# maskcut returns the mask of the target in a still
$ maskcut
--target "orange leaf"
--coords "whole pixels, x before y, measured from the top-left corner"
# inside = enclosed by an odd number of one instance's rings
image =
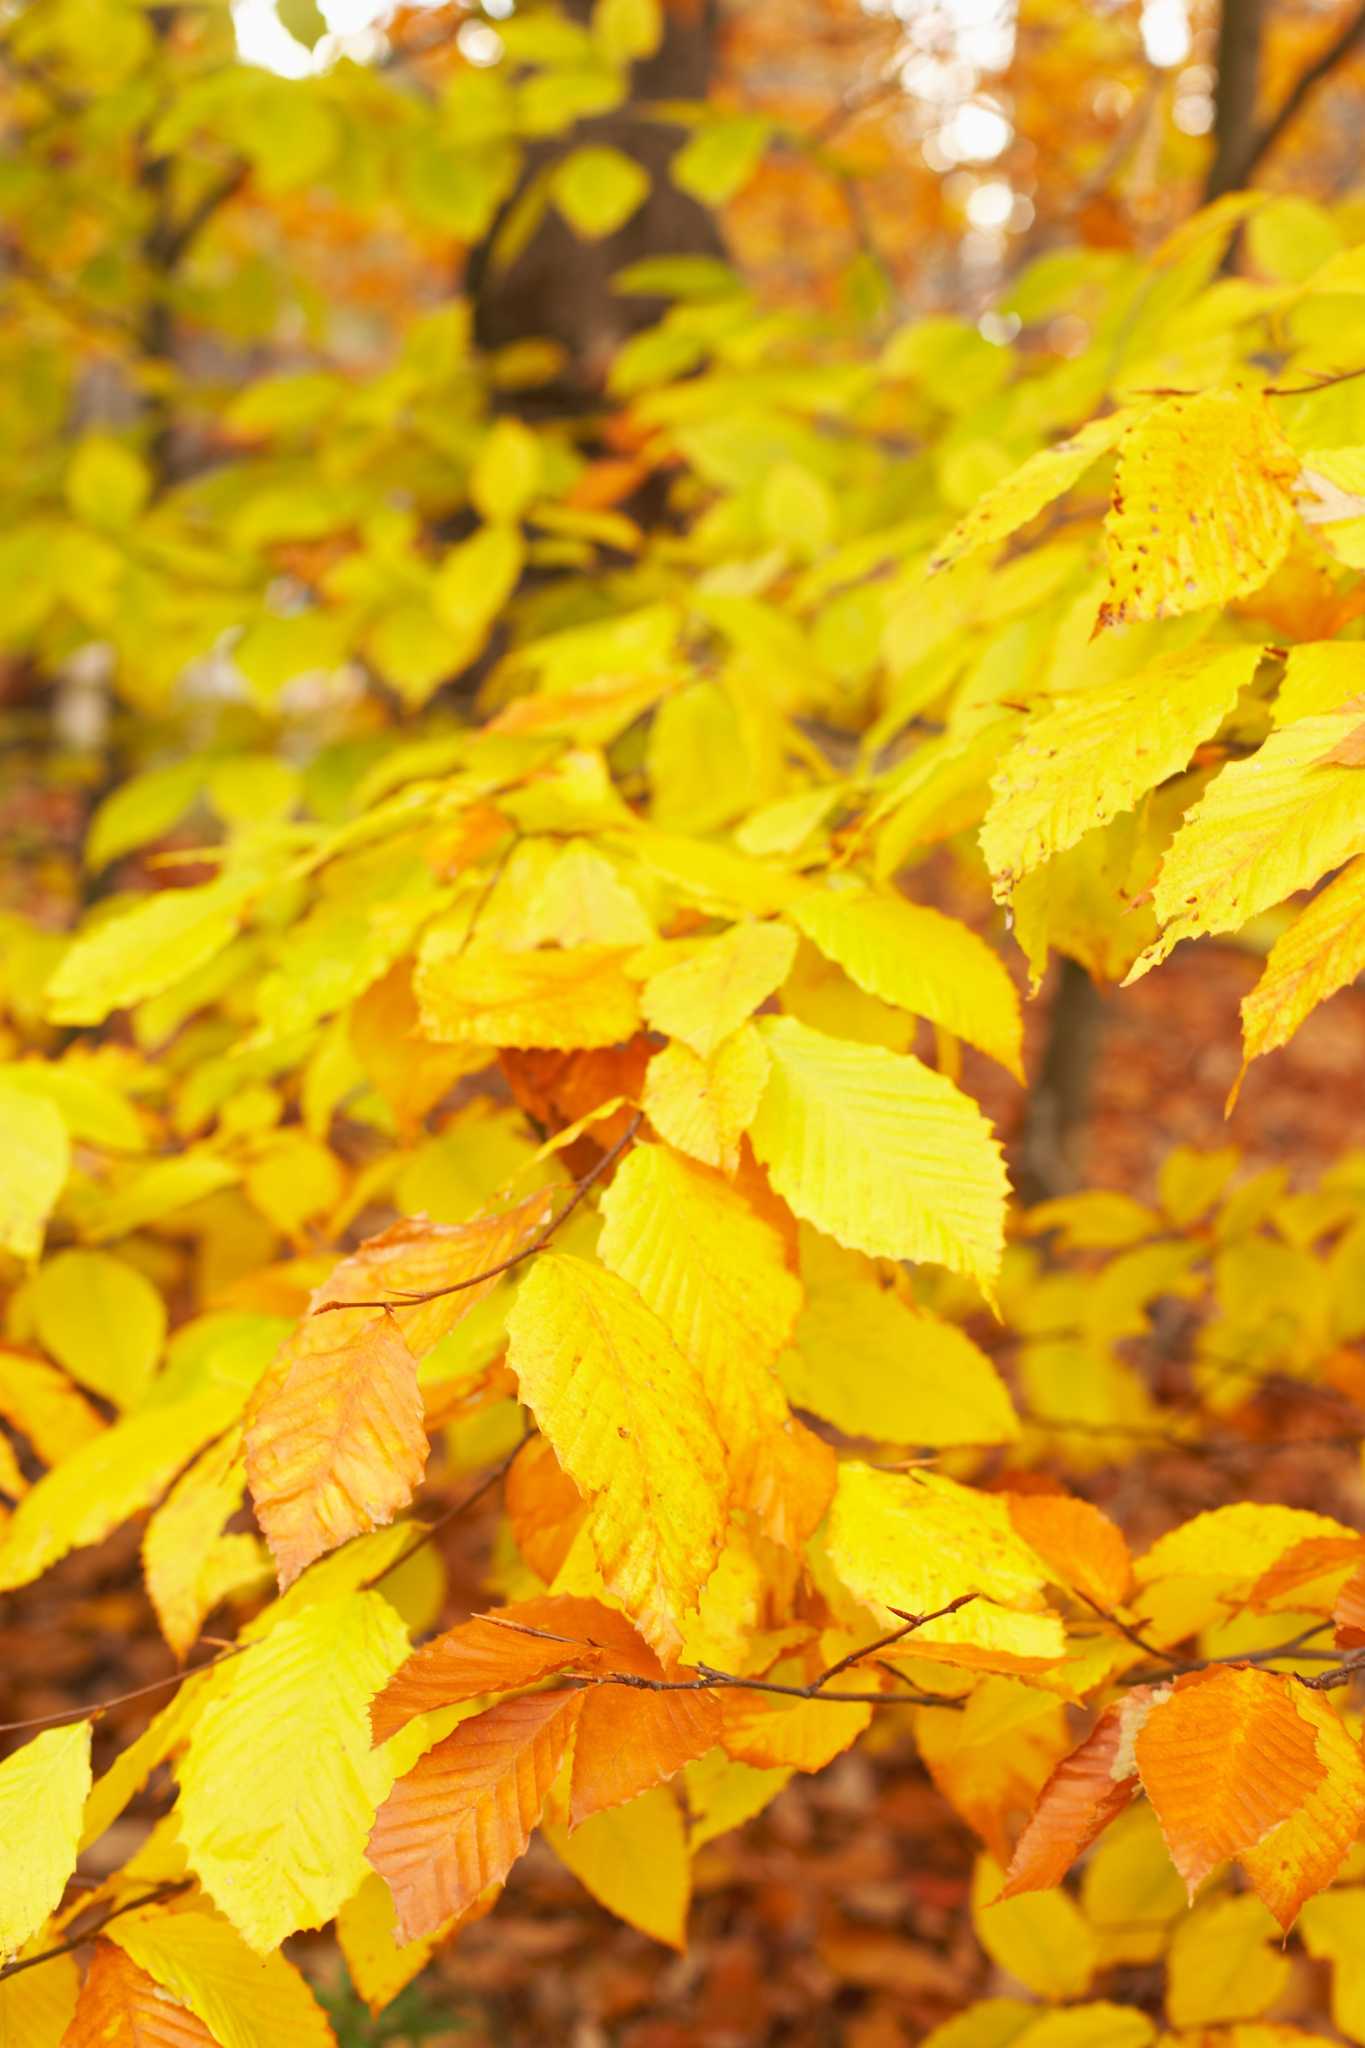
[[[1011,1494],[1007,1496],[1011,1520],[1018,1533],[1052,1571],[1058,1584],[1074,1587],[1107,1609],[1124,1601],[1131,1579],[1131,1560],[1124,1535],[1102,1511],[1085,1500],[1059,1494]]]
[[[1363,1547],[1359,1539],[1351,1537],[1310,1537],[1295,1544],[1262,1573],[1250,1591],[1249,1604],[1255,1611],[1264,1612],[1288,1604],[1297,1604],[1293,1597],[1307,1587],[1337,1571],[1343,1571],[1362,1556]]]
[[[1249,1849],[1301,1809],[1325,1776],[1313,1724],[1298,1712],[1290,1679],[1245,1667],[1224,1667],[1178,1679],[1170,1696],[1154,1705],[1135,1741],[1137,1766],[1174,1862],[1191,1896],[1206,1876],[1222,1862]]]
[[[370,1705],[374,1742],[383,1742],[417,1714],[484,1695],[519,1689],[559,1670],[592,1670],[601,1667],[602,1654],[583,1640],[601,1609],[596,1601],[548,1597],[517,1603],[487,1615],[477,1615],[437,1637],[410,1656]]]
[[[684,1765],[701,1757],[718,1742],[721,1724],[720,1704],[712,1692],[652,1691],[600,1683],[585,1698],[575,1745],[570,1798],[570,1822],[575,1827],[603,1809],[621,1805],[673,1776]]]
[[[251,1401],[245,1439],[248,1482],[257,1517],[277,1565],[281,1587],[287,1587],[310,1562],[351,1537],[387,1523],[410,1501],[424,1470],[428,1451],[415,1357],[389,1316],[357,1312],[308,1317],[285,1345]]]
[[[816,1700],[781,1702],[771,1696],[736,1691],[727,1694],[723,1704],[722,1746],[731,1758],[759,1768],[787,1768],[807,1772],[817,1772],[852,1745],[870,1724],[873,1711],[871,1704]]]
[[[1152,1687],[1135,1688],[1121,1703],[1106,1708],[1085,1740],[1054,1767],[1015,1849],[1000,1895],[1001,1899],[1057,1885],[1076,1859],[1129,1804],[1139,1788],[1133,1757],[1134,1731],[1140,1728],[1152,1703]]]
[[[1331,1883],[1365,1819],[1365,1766],[1359,1745],[1321,1694],[1300,1686],[1294,1693],[1294,1708],[1315,1730],[1317,1757],[1324,1770],[1322,1781],[1296,1813],[1239,1858],[1261,1900],[1287,1932],[1306,1899]]]
[[[1334,1640],[1336,1647],[1343,1649],[1365,1647],[1365,1563],[1358,1566],[1342,1588],[1333,1611],[1335,1626]]]
[[[161,1987],[124,1952],[105,1940],[97,1944],[70,2026],[63,2039],[63,2048],[215,2048],[215,2037],[198,2017]]]
[[[433,1932],[453,1916],[467,1912],[489,1885],[499,1884],[526,1847],[572,1737],[582,1703],[582,1693],[565,1689],[507,1699],[458,1726],[450,1736],[426,1753],[380,1806],[367,1849],[368,1860],[389,1885],[395,1901],[400,1939],[406,1941]]]
[[[423,1219],[405,1219],[369,1239],[336,1266],[312,1299],[313,1310],[337,1302],[390,1303],[390,1313],[414,1355],[421,1357],[452,1330],[496,1284],[501,1275],[492,1270],[533,1243],[566,1196],[565,1191],[540,1189],[520,1202],[457,1225],[436,1224]],[[404,1304],[404,1298],[427,1293],[443,1289],[433,1301]]]
[[[563,1565],[588,1508],[573,1482],[564,1471],[547,1439],[537,1435],[529,1439],[516,1455],[505,1481],[504,1506],[516,1545],[534,1572],[547,1583],[553,1580]]]

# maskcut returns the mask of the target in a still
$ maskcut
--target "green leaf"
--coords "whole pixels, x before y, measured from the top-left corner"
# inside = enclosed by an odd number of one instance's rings
[[[163,891],[77,938],[60,963],[46,991],[48,1013],[54,1022],[66,1024],[98,1024],[114,1009],[126,1007],[172,986],[219,953],[235,936],[246,905],[242,889],[221,881],[193,888]]]
[[[550,185],[554,205],[577,233],[588,239],[599,239],[616,231],[638,210],[651,188],[648,173],[621,151],[601,144],[576,148],[557,166]]]
[[[747,115],[709,121],[695,132],[671,160],[671,175],[676,185],[709,206],[720,206],[732,198],[748,181],[758,167],[772,131],[772,124],[759,116]]]

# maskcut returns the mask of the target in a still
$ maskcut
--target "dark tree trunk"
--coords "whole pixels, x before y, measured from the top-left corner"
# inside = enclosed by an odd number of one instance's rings
[[[1205,182],[1204,199],[1209,202],[1243,185],[1254,160],[1257,132],[1256,113],[1267,0],[1223,0],[1216,60],[1214,152]]]
[[[556,340],[566,351],[567,369],[560,387],[540,398],[557,410],[595,404],[607,366],[622,341],[660,317],[661,302],[617,293],[610,282],[617,271],[645,257],[681,254],[723,255],[723,245],[713,214],[670,182],[667,165],[685,137],[679,130],[647,117],[642,108],[658,100],[704,100],[710,83],[717,36],[716,0],[698,0],[691,8],[668,7],[661,48],[634,68],[630,99],[619,108],[529,150],[521,184],[482,245],[471,254],[467,284],[474,303],[475,335],[480,347],[495,348],[532,336]],[[649,198],[618,231],[596,242],[581,240],[551,208],[517,258],[503,269],[495,260],[499,228],[532,179],[570,148],[587,141],[617,147],[649,172]],[[590,13],[590,0],[568,0],[565,12],[583,21]]]

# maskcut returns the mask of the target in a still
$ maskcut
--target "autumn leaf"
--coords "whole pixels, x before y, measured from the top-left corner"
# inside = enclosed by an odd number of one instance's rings
[[[1135,1740],[1135,1757],[1142,1784],[1155,1810],[1173,1860],[1191,1895],[1222,1861],[1251,1849],[1301,1810],[1328,1775],[1318,1753],[1316,1729],[1297,1707],[1291,1680],[1248,1668],[1223,1668],[1178,1680],[1169,1698],[1155,1700]]]
[[[1087,1738],[1057,1765],[1042,1789],[1030,1819],[1014,1851],[1000,1896],[1005,1898],[1059,1884],[1074,1861],[1131,1802],[1139,1787],[1133,1747],[1155,1697],[1151,1687],[1135,1687],[1121,1704],[1106,1707]]]
[[[500,1883],[529,1842],[556,1773],[573,1738],[583,1696],[575,1691],[549,1691],[506,1700],[461,1724],[400,1779],[378,1811],[366,1854],[394,1895],[401,1939],[413,1940],[472,1907],[489,1885]]]
[[[382,1742],[415,1716],[445,1705],[526,1686],[559,1670],[597,1670],[604,1660],[591,1632],[604,1611],[593,1602],[560,1596],[528,1600],[469,1619],[430,1641],[406,1660],[373,1701],[370,1711],[374,1741]]]
[[[316,1557],[354,1535],[386,1523],[409,1502],[425,1468],[428,1448],[415,1358],[393,1320],[385,1314],[356,1310],[307,1317],[256,1393],[246,1423],[246,1468],[253,1504],[285,1589]]]
[[[670,1657],[682,1646],[682,1625],[714,1563],[723,1524],[726,1486],[723,1446],[699,1371],[636,1292],[618,1277],[568,1254],[545,1253],[521,1284],[508,1326],[509,1360],[522,1394],[568,1475],[591,1502],[589,1525],[604,1579],[659,1652]]]

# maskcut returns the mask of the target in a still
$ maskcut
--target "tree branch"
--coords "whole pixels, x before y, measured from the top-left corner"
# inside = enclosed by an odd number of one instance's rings
[[[1302,72],[1275,113],[1250,137],[1240,155],[1231,164],[1229,182],[1222,189],[1245,185],[1302,111],[1308,100],[1365,37],[1365,4],[1361,4],[1347,19],[1336,36]]]
[[[575,1185],[573,1194],[563,1209],[547,1223],[532,1242],[507,1258],[471,1276],[422,1292],[398,1293],[383,1299],[365,1300],[340,1300],[322,1304],[312,1313],[321,1314],[344,1309],[366,1308],[387,1310],[420,1305],[475,1286],[508,1272],[547,1247],[551,1240],[577,1209],[595,1183],[606,1173],[632,1142],[643,1121],[643,1111],[637,1110],[619,1138]]]
[[[189,1890],[195,1881],[192,1877],[166,1883],[110,1909],[90,1926],[48,1949],[34,1955],[14,1960],[0,1968],[0,1982],[49,1960],[74,1952],[96,1937],[113,1920],[141,1907],[158,1903]]]

